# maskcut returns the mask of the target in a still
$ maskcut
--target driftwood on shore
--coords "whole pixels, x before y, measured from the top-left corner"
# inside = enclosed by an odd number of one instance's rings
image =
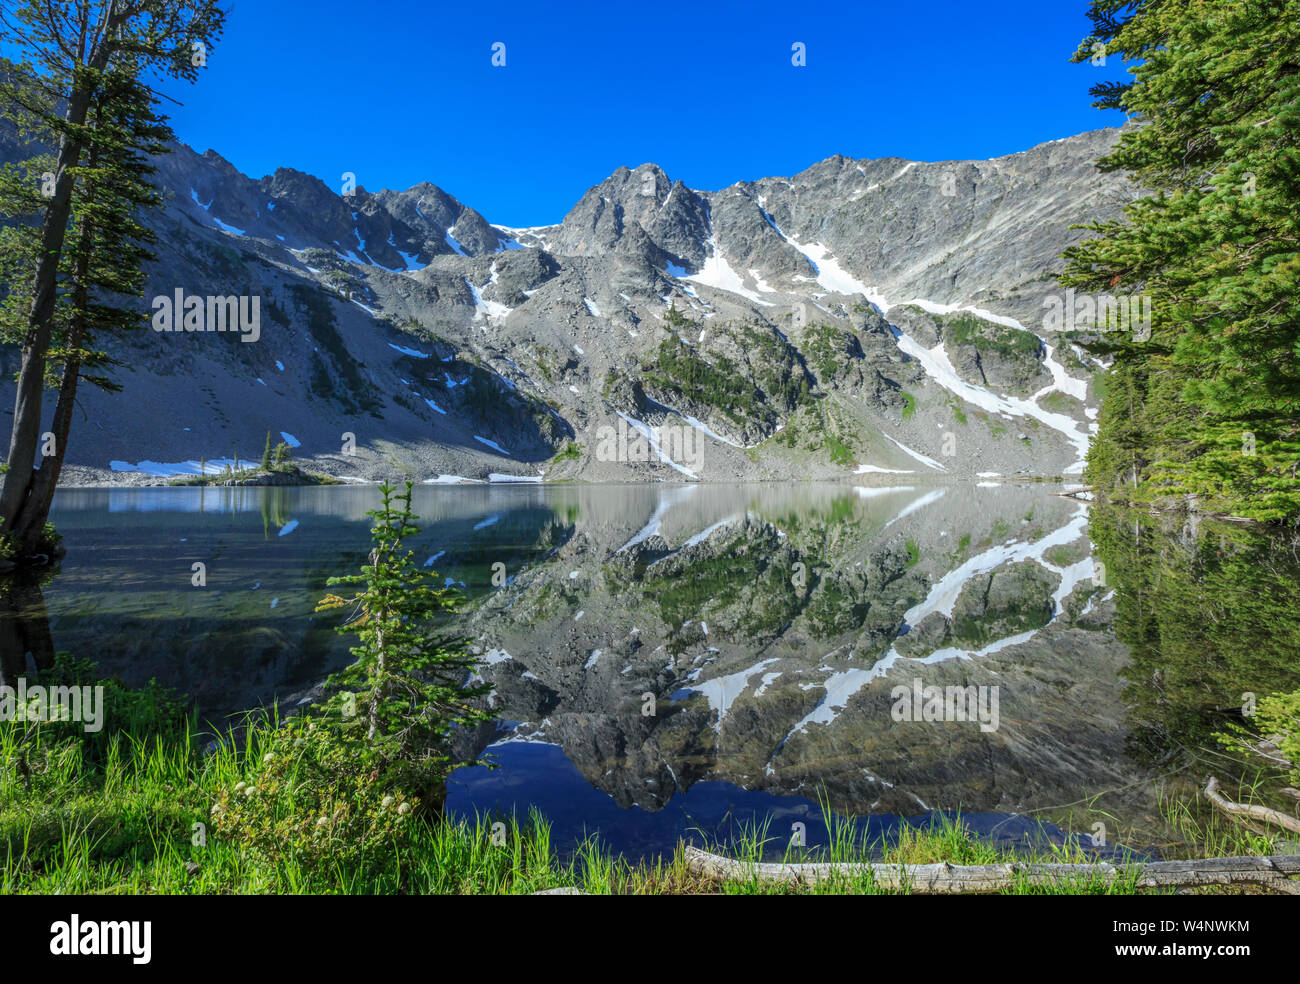
[[[1135,875],[1137,888],[1179,888],[1218,885],[1259,885],[1287,894],[1297,894],[1300,886],[1288,877],[1300,875],[1300,855],[1213,858],[1197,860],[1135,863],[1130,867],[1103,862],[1074,864],[1017,862],[967,866],[944,863],[915,865],[892,863],[756,863],[729,859],[688,845],[684,853],[689,869],[702,876],[720,880],[754,880],[774,884],[810,885],[816,882],[863,878],[869,872],[876,886],[919,894],[988,894],[1026,885],[1045,886],[1086,879],[1109,882]]]
[[[1228,814],[1272,824],[1294,833],[1300,833],[1300,819],[1261,805],[1237,803],[1229,800],[1219,792],[1219,783],[1217,778],[1211,777],[1206,786],[1205,795],[1218,809]]]

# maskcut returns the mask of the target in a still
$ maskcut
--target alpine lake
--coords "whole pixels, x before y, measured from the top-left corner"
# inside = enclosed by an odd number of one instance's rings
[[[633,859],[670,853],[680,839],[717,844],[762,829],[778,855],[793,836],[817,846],[832,814],[876,836],[958,815],[977,834],[1008,845],[1072,844],[1101,857],[1123,849],[1156,856],[1171,847],[1170,804],[1195,804],[1207,773],[1240,778],[1252,769],[1213,738],[1256,696],[1300,687],[1300,549],[1295,535],[1249,525],[1125,511],[1072,498],[1048,482],[960,484],[523,485],[416,486],[413,503],[422,532],[408,542],[419,564],[461,594],[460,610],[442,626],[477,652],[498,721],[456,736],[466,766],[452,774],[448,806],[459,815],[544,814],[562,852],[591,835]],[[278,704],[282,714],[319,695],[324,679],[350,659],[338,615],[314,612],[329,577],[355,572],[367,557],[375,487],[179,488],[63,489],[51,516],[69,551],[52,576],[5,588],[0,615],[133,686],[153,680],[191,697],[201,720],[223,728],[233,715]],[[4,653],[6,673],[19,675],[33,656]]]

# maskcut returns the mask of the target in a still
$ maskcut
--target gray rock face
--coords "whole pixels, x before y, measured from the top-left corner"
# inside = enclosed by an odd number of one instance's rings
[[[895,643],[895,648],[901,655],[911,658],[923,656],[942,648],[950,638],[950,620],[939,612],[932,612],[923,618],[905,634],[899,637]]]
[[[1051,375],[1045,365],[1046,352],[1042,340],[1031,332],[996,323],[971,313],[936,314],[914,306],[901,306],[889,310],[892,322],[928,346],[943,344],[951,362],[962,379],[974,385],[998,392],[1010,392],[1022,395],[1033,393],[1051,382]]]
[[[972,579],[964,585],[954,607],[951,628],[952,636],[964,645],[979,648],[991,641],[1040,628],[1051,621],[1054,611],[1051,594],[1057,585],[1057,579],[1036,562],[1024,561]]]
[[[211,460],[261,446],[266,430],[292,433],[314,470],[355,478],[507,475],[588,480],[832,478],[863,471],[947,475],[1072,473],[1087,442],[1090,369],[1040,325],[1044,294],[1052,293],[1061,250],[1081,237],[1070,225],[1111,216],[1131,191],[1091,165],[1117,136],[1100,130],[990,161],[937,163],[829,158],[790,178],[766,178],[711,192],[690,189],[652,164],[620,169],[584,194],[559,224],[527,230],[498,226],[431,183],[396,192],[330,185],[285,167],[254,181],[215,153],[179,147],[158,161],[168,207],[153,220],[161,240],[146,296],[256,296],[262,305],[261,336],[255,345],[211,335],[142,333],[115,346],[124,396],[84,393],[97,440],[71,440],[66,477],[71,481],[141,481],[134,463]],[[677,460],[662,440],[649,455],[599,454],[600,436],[620,427],[674,427],[704,443],[690,463]],[[0,131],[0,160],[25,156],[10,130]],[[468,366],[475,370],[471,390],[457,391]]]
[[[598,489],[574,489],[576,524],[548,562],[524,573],[467,617],[466,630],[492,658],[484,670],[505,718],[522,721],[515,734],[560,745],[585,777],[619,804],[655,810],[697,781],[722,780],[785,794],[826,793],[841,811],[915,813],[926,809],[1021,810],[1065,801],[1064,793],[1135,771],[1125,755],[1119,668],[1127,652],[1107,628],[1114,611],[1105,589],[1085,579],[1068,592],[1058,612],[1051,603],[1065,576],[1036,559],[1003,560],[1007,527],[1022,520],[1019,539],[1035,559],[1075,531],[1080,552],[1088,549],[1077,505],[1029,487],[952,493],[914,513],[907,508],[925,493],[893,489],[885,496],[836,498],[824,488],[783,484],[748,488],[628,489],[629,496],[645,492],[644,510],[636,520],[601,507]],[[1000,723],[988,732],[974,722],[899,720],[891,714],[894,689],[917,680],[924,686],[991,686],[1000,691]],[[957,578],[951,621],[943,611],[929,612],[900,636],[908,611],[925,603],[940,580]],[[468,756],[501,736],[485,733],[462,749]],[[1084,740],[1106,755],[1077,754]],[[955,575],[968,562],[983,573]]]
[[[654,244],[660,257],[695,267],[702,265],[704,258],[704,242],[709,236],[708,206],[701,196],[678,182],[674,183],[655,165],[643,165],[634,171],[621,168],[599,185],[590,189],[565,217],[554,243],[554,250],[564,254],[598,256],[628,237],[641,244]]]

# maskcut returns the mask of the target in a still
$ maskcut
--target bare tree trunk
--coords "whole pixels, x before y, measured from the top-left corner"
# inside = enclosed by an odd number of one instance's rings
[[[870,877],[877,887],[896,889],[914,894],[990,894],[1025,885],[1060,886],[1074,880],[1098,880],[1109,882],[1134,875],[1137,888],[1190,887],[1213,885],[1262,885],[1285,894],[1293,894],[1297,884],[1288,878],[1300,874],[1300,856],[1208,858],[1200,860],[1135,863],[1129,868],[1112,864],[1007,863],[958,867],[947,863],[912,865],[889,863],[754,863],[730,859],[687,846],[685,850],[686,865],[697,874],[719,880],[757,880],[764,883],[800,885]]]
[[[66,451],[80,370],[80,358],[73,356],[68,359],[60,389],[52,426],[55,443],[55,453],[33,472],[30,491],[22,506],[19,516],[14,525],[14,531],[19,540],[21,555],[31,556],[38,548],[50,510]],[[80,345],[80,337],[75,335],[71,344]]]
[[[1230,815],[1249,818],[1278,826],[1293,833],[1300,833],[1300,819],[1260,805],[1237,803],[1229,800],[1219,792],[1219,781],[1211,776],[1204,791],[1206,796],[1219,810]]]

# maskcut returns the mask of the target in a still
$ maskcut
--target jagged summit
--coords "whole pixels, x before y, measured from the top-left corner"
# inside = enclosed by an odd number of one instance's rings
[[[319,470],[366,480],[402,472],[418,479],[763,479],[885,473],[931,477],[1076,472],[1092,423],[1087,359],[1041,327],[1043,298],[1053,291],[1061,251],[1081,236],[1070,225],[1111,216],[1131,193],[1123,179],[1098,173],[1093,164],[1119,133],[1103,129],[988,161],[920,162],[831,156],[792,176],[740,181],[718,191],[693,190],[652,162],[618,169],[583,194],[559,223],[526,229],[500,226],[429,181],[401,191],[337,187],[290,167],[252,180],[215,152],[180,146],[157,162],[167,200],[148,295],[258,296],[265,321],[256,345],[142,331],[121,350],[123,396],[89,396],[96,441],[75,441],[68,453],[72,479],[134,481],[261,448],[266,431],[290,433]],[[691,463],[662,443],[643,456],[601,450],[602,433],[680,427],[704,442]],[[0,134],[5,160],[23,156],[11,134]],[[343,453],[343,433],[355,434],[357,454]]]

